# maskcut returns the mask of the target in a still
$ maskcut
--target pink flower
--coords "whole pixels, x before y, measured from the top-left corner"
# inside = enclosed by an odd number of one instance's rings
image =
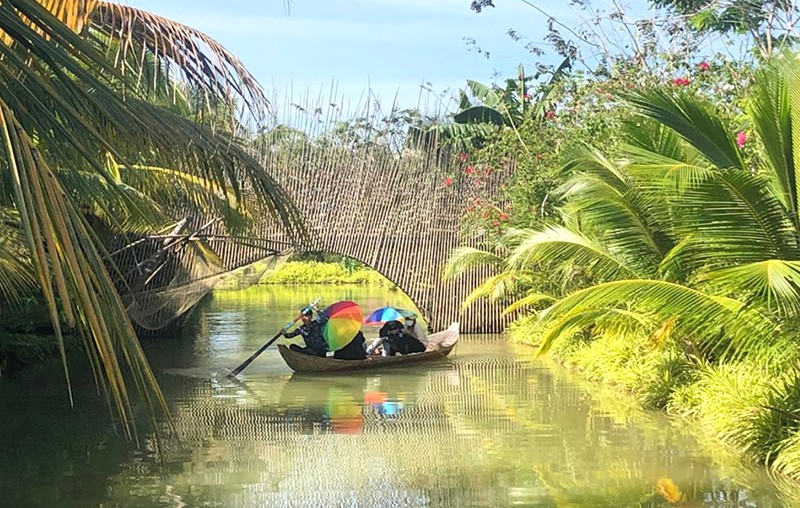
[[[476,185],[481,185],[482,183],[483,182],[479,179],[476,179],[475,182]]]
[[[468,158],[468,155],[465,153],[460,153],[459,156],[459,158],[461,162],[465,162]]]
[[[509,219],[509,215],[506,213],[500,213],[498,217],[499,217],[500,220],[507,220]]]
[[[494,227],[499,227],[500,223],[496,220],[495,220],[491,222],[491,225]]]
[[[449,186],[452,184],[453,180],[452,178],[448,177],[446,179],[445,177],[444,184],[445,186]]]
[[[745,132],[741,131],[737,133],[736,138],[736,143],[738,147],[743,148],[747,140],[747,135]]]
[[[690,84],[690,80],[684,77],[681,77],[673,79],[672,83],[677,86],[687,86]]]
[[[466,208],[466,212],[469,213],[473,211],[474,210],[474,206],[471,205]]]
[[[551,120],[555,119],[555,113],[552,111],[547,111],[545,115],[546,119]]]
[[[467,174],[471,174],[475,171],[474,170],[472,166],[467,166],[465,169],[465,173]]]
[[[700,71],[705,71],[709,70],[711,66],[710,65],[709,63],[705,61],[701,61],[701,62],[697,64],[697,69]]]

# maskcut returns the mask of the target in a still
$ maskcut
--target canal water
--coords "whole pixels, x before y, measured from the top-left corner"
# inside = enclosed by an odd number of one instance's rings
[[[638,409],[623,395],[585,382],[547,359],[537,359],[532,348],[510,345],[499,335],[464,335],[449,359],[433,365],[344,375],[304,376],[291,373],[274,347],[267,350],[232,383],[224,374],[244,360],[316,295],[326,303],[351,298],[368,310],[387,304],[411,307],[401,294],[381,288],[307,287],[254,287],[242,292],[219,292],[205,305],[193,330],[181,337],[147,341],[146,348],[170,406],[176,431],[159,441],[145,434],[138,449],[118,435],[78,356],[72,361],[76,395],[75,409],[70,409],[57,363],[27,370],[19,378],[1,383],[2,411],[0,415],[0,506],[271,507],[363,506],[367,507],[632,506],[774,507],[787,505],[759,466],[747,467],[699,436],[689,424]],[[375,336],[375,328],[366,328],[367,337]]]

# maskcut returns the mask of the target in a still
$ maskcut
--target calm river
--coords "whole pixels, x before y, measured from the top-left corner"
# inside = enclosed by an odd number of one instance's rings
[[[448,361],[433,365],[371,373],[318,377],[292,375],[273,346],[240,375],[240,384],[225,379],[224,372],[243,361],[309,301],[320,294],[328,304],[339,299],[354,299],[368,311],[385,304],[408,306],[399,294],[380,289],[255,287],[243,292],[219,293],[205,306],[195,330],[183,337],[148,342],[146,346],[170,406],[178,432],[163,439],[163,463],[159,461],[154,440],[146,436],[138,450],[116,434],[102,402],[95,396],[90,375],[82,375],[79,356],[72,361],[77,407],[70,410],[58,364],[27,370],[17,379],[0,383],[2,410],[0,417],[0,506],[163,506],[280,507],[363,506],[367,507],[632,506],[772,507],[785,505],[759,467],[741,467],[723,451],[702,440],[686,423],[636,409],[625,397],[601,387],[590,386],[547,360],[535,359],[531,348],[510,346],[500,336],[464,335]],[[375,337],[374,327],[364,334]]]

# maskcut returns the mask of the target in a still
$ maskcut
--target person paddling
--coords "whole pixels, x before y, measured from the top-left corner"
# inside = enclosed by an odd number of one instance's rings
[[[284,332],[283,336],[287,338],[295,337],[301,335],[305,343],[305,347],[301,347],[292,343],[289,347],[292,351],[310,355],[325,357],[328,350],[327,344],[323,335],[323,330],[324,322],[321,316],[313,320],[313,312],[311,308],[306,308],[302,310],[302,324],[297,328],[290,332]]]

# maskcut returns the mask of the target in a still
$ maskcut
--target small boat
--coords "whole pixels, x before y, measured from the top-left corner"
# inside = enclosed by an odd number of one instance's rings
[[[459,338],[458,322],[454,322],[447,330],[429,335],[427,342],[428,348],[425,352],[394,356],[369,356],[363,360],[347,360],[309,355],[293,351],[284,344],[278,345],[278,349],[284,360],[291,369],[298,373],[327,372],[373,369],[391,367],[438,360],[445,358],[453,349]]]

